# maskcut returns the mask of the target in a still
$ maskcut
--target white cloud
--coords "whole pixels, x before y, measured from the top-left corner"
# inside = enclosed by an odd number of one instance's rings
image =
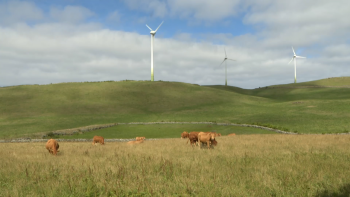
[[[5,3],[0,3],[0,24],[5,25],[11,25],[15,23],[27,21],[29,22],[42,20],[44,18],[43,13],[40,9],[35,6],[35,4],[29,2],[15,1],[9,1]]]
[[[350,75],[350,68],[348,62],[350,61],[349,24],[346,19],[350,13],[348,3],[340,0],[335,3],[328,1],[321,1],[315,5],[297,0],[292,2],[271,1],[253,1],[229,3],[220,13],[215,12],[222,6],[221,0],[216,4],[212,4],[208,1],[200,1],[179,2],[154,0],[149,3],[134,1],[127,2],[130,8],[143,10],[159,17],[164,16],[192,18],[196,21],[210,21],[223,19],[245,10],[244,22],[257,28],[255,33],[237,36],[227,33],[208,34],[203,33],[199,36],[187,32],[183,29],[172,38],[162,38],[156,35],[154,50],[155,80],[172,81],[179,81],[204,85],[209,84],[224,84],[225,67],[219,65],[224,57],[224,46],[229,57],[238,61],[232,62],[227,62],[228,84],[245,88],[255,88],[273,84],[292,83],[294,79],[294,65],[288,63],[292,55],[291,45],[295,48],[298,54],[308,58],[297,62],[297,75],[298,81],[306,81],[336,76]],[[0,24],[0,85],[34,84],[80,81],[125,80],[123,79],[150,80],[150,35],[141,35],[137,33],[110,30],[97,23],[86,23],[86,19],[94,15],[91,10],[81,7],[66,6],[64,9],[52,8],[50,14],[55,18],[54,22],[45,20],[34,25],[26,25],[27,20],[18,16],[17,12],[11,12],[6,21]],[[110,14],[111,20],[120,18],[119,12],[115,11]],[[31,3],[27,11],[22,11],[26,13],[37,9],[39,13],[43,13]],[[33,15],[30,19],[40,21],[45,17]],[[17,23],[10,26],[3,25],[9,21],[13,21],[13,17]]]
[[[88,9],[84,7],[78,6],[69,6],[69,5],[65,7],[64,8],[63,10],[55,7],[52,7],[50,11],[50,15],[51,17],[59,22],[70,23],[77,23],[81,22],[90,17],[95,15],[93,12]]]

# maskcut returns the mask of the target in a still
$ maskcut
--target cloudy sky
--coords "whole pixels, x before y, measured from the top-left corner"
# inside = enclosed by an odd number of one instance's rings
[[[344,0],[305,0],[282,1],[278,0],[151,0],[146,1],[132,0],[49,0],[34,0],[28,1],[0,0],[0,86],[6,86],[26,84],[45,84],[65,82],[137,80],[150,80],[151,76],[150,54],[151,42],[150,30],[146,26],[156,29],[160,23],[165,21],[156,34],[154,44],[154,80],[174,81],[206,85],[225,85],[225,66],[220,64],[225,56],[225,48],[228,57],[236,60],[227,62],[227,71],[228,85],[249,89],[270,85],[294,83],[294,64],[288,64],[293,55],[292,45],[298,55],[308,57],[297,61],[297,81],[302,82],[331,77],[350,76],[350,0]]]

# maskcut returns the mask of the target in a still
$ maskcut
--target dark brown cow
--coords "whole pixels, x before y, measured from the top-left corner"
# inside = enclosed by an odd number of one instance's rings
[[[202,141],[203,143],[207,143],[207,147],[210,148],[210,144],[214,139],[215,141],[215,134],[210,132],[204,133],[206,132],[200,132],[198,135],[199,148],[201,148]]]
[[[49,139],[51,140],[48,140],[45,147],[46,147],[46,148],[49,152],[50,153],[54,155],[57,155],[57,152],[59,152],[58,149],[59,149],[59,145],[57,141],[53,139]]]
[[[95,145],[95,143],[101,143],[99,144],[104,145],[104,138],[100,136],[94,136],[93,139],[93,143],[91,144]]]
[[[184,139],[189,137],[189,133],[185,131],[181,134],[181,139]]]
[[[214,140],[211,140],[210,144],[214,146],[217,146],[217,142],[214,138]]]
[[[189,135],[187,143],[188,143],[189,140],[192,147],[193,147],[194,144],[195,146],[198,141],[198,133],[200,132],[190,132]]]

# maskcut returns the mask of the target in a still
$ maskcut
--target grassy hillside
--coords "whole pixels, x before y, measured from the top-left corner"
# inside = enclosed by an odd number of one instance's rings
[[[75,138],[84,139],[92,139],[94,135],[108,136],[108,138],[125,138],[127,139],[134,138],[137,136],[143,136],[147,138],[180,138],[180,134],[184,131],[190,132],[191,131],[214,131],[223,135],[227,135],[233,133],[238,135],[243,134],[275,134],[277,132],[260,129],[250,127],[228,126],[209,125],[201,124],[175,124],[177,125],[169,124],[157,124],[153,125],[120,125],[90,132],[83,133],[81,134],[77,133],[73,135],[55,136],[55,138],[72,139],[77,139]]]
[[[100,124],[120,122],[187,121],[208,121],[242,123],[257,123],[275,126],[302,133],[342,132],[350,130],[349,122],[350,100],[350,88],[264,88],[248,90],[233,87],[213,86],[200,86],[191,84],[172,82],[126,81],[119,82],[66,83],[47,85],[29,85],[0,88],[0,138],[9,138],[43,132]],[[326,84],[326,82],[316,82],[320,84]],[[350,82],[349,78],[343,80]]]
[[[333,77],[329,78],[313,81],[299,83],[293,84],[295,83],[288,84],[278,85],[268,86],[271,87],[283,87],[292,86],[296,87],[305,86],[327,86],[346,87],[350,87],[350,77]]]

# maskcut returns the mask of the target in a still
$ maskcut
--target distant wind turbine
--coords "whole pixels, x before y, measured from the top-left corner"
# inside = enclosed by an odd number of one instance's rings
[[[232,59],[227,58],[227,56],[225,48],[224,47],[225,53],[225,57],[223,61],[221,62],[220,67],[225,61],[225,86],[227,86],[227,65],[226,60],[237,61]]]
[[[153,47],[154,37],[157,31],[163,23],[164,21],[158,26],[158,27],[154,32],[146,23],[146,25],[151,31],[150,30],[151,38],[151,81],[154,81],[153,65]]]
[[[295,84],[297,82],[296,77],[296,59],[299,58],[307,58],[305,57],[297,56],[295,52],[293,46],[292,48],[294,55],[293,57],[288,64],[290,64],[291,61],[294,60],[295,73],[295,77],[294,82]]]

